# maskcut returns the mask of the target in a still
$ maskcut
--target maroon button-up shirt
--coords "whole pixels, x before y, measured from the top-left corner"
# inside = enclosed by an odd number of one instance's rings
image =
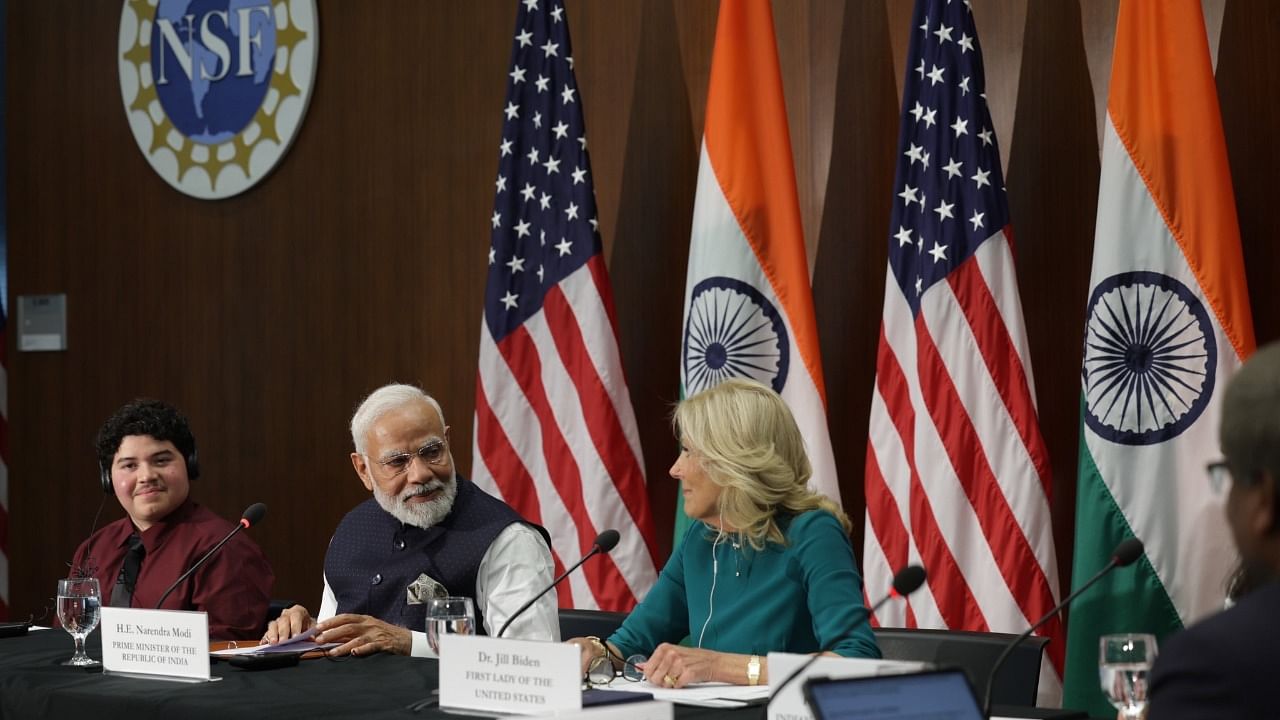
[[[182,582],[165,600],[163,609],[202,611],[208,613],[210,639],[256,639],[262,635],[274,574],[262,551],[247,535],[242,533],[233,538],[191,576]],[[133,608],[153,608],[163,593],[175,580],[236,526],[190,499],[165,518],[140,533],[146,553],[140,568],[132,598]],[[71,572],[97,577],[104,602],[109,601],[128,549],[129,536],[137,531],[129,517],[125,517],[104,527],[83,543],[76,552]]]

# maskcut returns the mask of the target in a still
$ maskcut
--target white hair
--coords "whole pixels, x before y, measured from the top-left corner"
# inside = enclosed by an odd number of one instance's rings
[[[449,513],[455,500],[457,491],[456,471],[445,480],[435,479],[422,485],[407,484],[398,496],[392,496],[384,492],[379,484],[373,483],[373,495],[381,508],[402,523],[424,529],[428,529],[445,518]],[[411,504],[407,501],[416,496],[428,494],[436,490],[442,490],[441,496],[429,502]]]
[[[442,426],[446,424],[440,404],[431,396],[415,385],[393,383],[380,387],[365,398],[357,408],[351,420],[350,428],[354,447],[357,453],[367,457],[366,448],[366,437],[376,421],[389,412],[406,406],[416,401],[425,401],[433,407],[439,416]]]

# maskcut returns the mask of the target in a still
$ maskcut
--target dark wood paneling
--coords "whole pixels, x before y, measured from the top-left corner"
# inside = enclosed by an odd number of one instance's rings
[[[1041,430],[1048,451],[1052,477],[1051,507],[1061,587],[1070,587],[1072,532],[1074,526],[1076,471],[1079,437],[1080,379],[1084,307],[1089,287],[1099,167],[1092,92],[1082,37],[1080,10],[1075,3],[1031,3],[1028,9],[1017,114],[1012,140],[1002,146],[1008,154],[1006,183],[1011,208],[1015,258],[1032,364]]]
[[[1280,164],[1280,146],[1276,134],[1280,121],[1280,57],[1274,50],[1280,42],[1280,5],[1264,0],[1233,0],[1225,7],[1216,76],[1222,116],[1239,217],[1241,236],[1256,337],[1259,345],[1280,339],[1280,297],[1273,286],[1280,270],[1280,219],[1275,211],[1275,173]]]
[[[689,123],[689,82],[681,64],[673,5],[665,2],[645,3],[634,95],[628,105],[626,156],[622,171],[618,229],[614,241],[611,268],[617,300],[619,340],[645,456],[651,510],[663,563],[670,549],[674,514],[676,483],[667,475],[676,451],[668,419],[672,404],[679,399],[679,361],[687,251],[696,181],[700,137]]]
[[[895,157],[899,120],[887,16],[883,7],[874,3],[849,3],[845,9],[836,93],[834,132],[817,261],[813,274],[816,319],[822,344],[822,359],[827,391],[828,416],[843,505],[853,524],[855,548],[861,558],[864,505],[863,479],[875,361],[882,314]]]

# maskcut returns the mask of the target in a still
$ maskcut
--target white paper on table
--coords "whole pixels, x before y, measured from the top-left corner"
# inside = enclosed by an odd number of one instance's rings
[[[265,655],[283,653],[301,653],[324,650],[338,646],[340,643],[316,643],[308,641],[286,645],[281,644],[273,645],[264,644],[260,645],[236,648],[229,648],[210,652],[211,656],[222,658],[243,655]]]
[[[615,682],[608,685],[596,686],[595,689],[607,691],[620,691],[643,692],[652,694],[655,700],[671,702],[676,704],[706,707],[734,708],[762,700],[769,696],[769,685],[746,686],[723,683],[696,683],[683,688],[667,688],[644,681],[636,682]]]
[[[217,657],[228,657],[240,655],[262,655],[282,653],[299,653],[322,650],[337,647],[340,643],[316,643],[310,639],[316,634],[316,627],[312,628],[286,640],[273,644],[264,643],[243,648],[235,647],[217,651],[211,651],[211,655]]]
[[[672,702],[661,702],[654,700],[584,708],[578,711],[565,711],[544,715],[537,715],[530,718],[561,718],[565,720],[672,720],[674,714]]]

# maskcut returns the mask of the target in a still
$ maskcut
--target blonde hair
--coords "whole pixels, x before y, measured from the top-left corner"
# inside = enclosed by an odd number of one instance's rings
[[[672,416],[672,425],[683,446],[690,450],[712,482],[723,488],[718,505],[722,516],[743,540],[759,551],[768,542],[787,544],[776,518],[779,513],[793,515],[812,510],[824,510],[837,518],[848,534],[852,524],[837,504],[807,487],[812,471],[802,435],[784,399],[767,387],[750,379],[732,378],[678,403]]]

